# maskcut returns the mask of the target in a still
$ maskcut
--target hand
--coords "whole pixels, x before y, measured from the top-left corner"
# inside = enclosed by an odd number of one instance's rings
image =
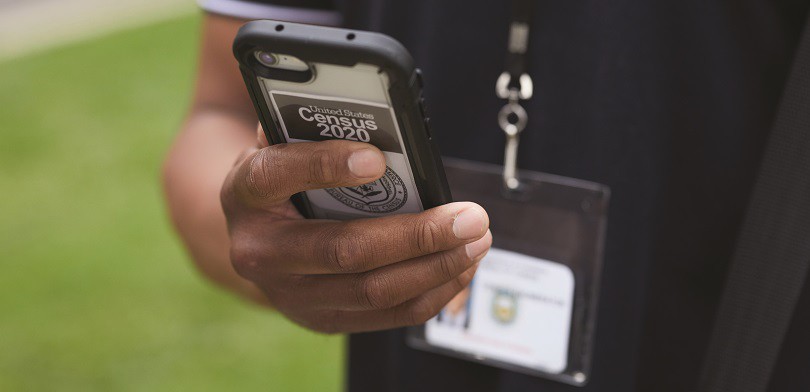
[[[492,242],[487,214],[480,206],[470,202],[451,203],[419,213],[346,221],[303,219],[288,199],[291,195],[305,190],[360,185],[376,180],[383,175],[385,168],[384,155],[369,144],[345,141],[313,142],[268,146],[261,136],[260,149],[251,149],[235,166],[224,183],[221,196],[231,239],[231,259],[236,273],[256,284],[266,295],[273,306],[293,321],[312,330],[328,333],[370,331],[420,324],[437,314],[445,304],[468,285]]]

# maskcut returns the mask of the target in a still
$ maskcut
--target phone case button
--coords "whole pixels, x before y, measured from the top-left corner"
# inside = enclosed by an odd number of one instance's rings
[[[428,140],[430,140],[432,139],[432,135],[430,125],[430,119],[429,117],[425,117],[424,120],[424,126]]]
[[[417,84],[418,85],[420,89],[424,87],[424,83],[421,69],[418,69],[418,67],[415,71]]]

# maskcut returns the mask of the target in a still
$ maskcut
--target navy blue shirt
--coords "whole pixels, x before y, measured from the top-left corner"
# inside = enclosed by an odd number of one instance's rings
[[[544,1],[538,1],[530,38],[530,73],[535,82],[535,97],[525,104],[531,119],[522,136],[519,167],[604,183],[612,190],[591,382],[580,388],[407,348],[402,330],[353,335],[350,339],[348,384],[351,391],[680,391],[694,390],[743,213],[808,10],[806,2],[783,0],[678,0]],[[365,0],[325,1],[313,0],[298,6],[339,10],[347,27],[385,32],[404,43],[423,70],[434,133],[444,155],[497,163],[502,162],[504,139],[495,119],[503,101],[495,97],[494,83],[504,66],[510,9],[510,1],[437,0],[381,1]],[[772,391],[810,391],[810,296],[804,293],[782,352],[771,387]],[[295,5],[294,1],[265,1],[277,5]]]

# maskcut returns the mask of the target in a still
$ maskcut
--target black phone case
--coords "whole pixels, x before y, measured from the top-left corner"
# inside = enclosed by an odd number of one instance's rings
[[[438,148],[430,133],[429,120],[425,113],[421,75],[407,49],[392,37],[377,33],[267,20],[247,22],[239,31],[234,41],[233,49],[251,98],[268,140],[272,144],[284,143],[283,132],[276,126],[258,81],[259,76],[272,78],[267,69],[259,64],[253,53],[259,49],[295,56],[304,61],[349,66],[363,63],[377,66],[388,75],[390,83],[389,93],[422,204],[425,209],[448,203],[452,200]],[[312,217],[312,211],[303,192],[292,198],[297,208],[307,217]],[[277,73],[285,71],[273,70]]]

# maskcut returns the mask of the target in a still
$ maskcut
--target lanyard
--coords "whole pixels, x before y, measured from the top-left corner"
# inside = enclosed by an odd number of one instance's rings
[[[505,187],[509,190],[514,190],[518,188],[520,183],[517,177],[517,157],[520,133],[525,129],[528,121],[528,114],[520,103],[521,100],[529,100],[533,94],[533,82],[527,71],[527,56],[531,19],[535,0],[512,0],[512,16],[509,33],[505,70],[498,78],[496,84],[496,93],[498,97],[508,101],[498,113],[498,122],[506,137],[503,177]]]

